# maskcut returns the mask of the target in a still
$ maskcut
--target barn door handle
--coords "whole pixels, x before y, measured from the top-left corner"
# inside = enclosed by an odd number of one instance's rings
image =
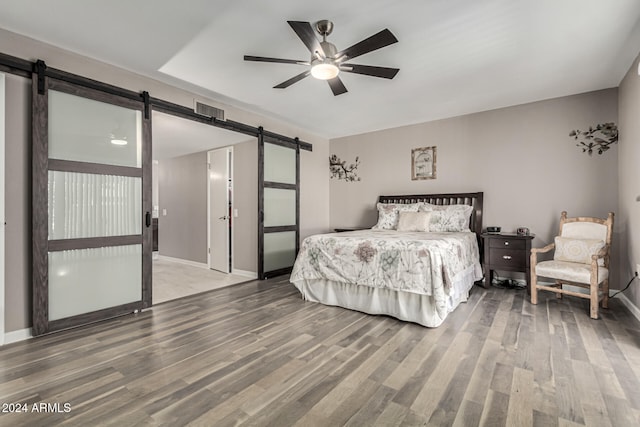
[[[151,214],[150,212],[146,212],[145,219],[146,226],[147,228],[151,226]]]

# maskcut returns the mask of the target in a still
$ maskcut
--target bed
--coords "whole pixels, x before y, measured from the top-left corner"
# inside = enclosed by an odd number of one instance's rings
[[[466,302],[473,285],[483,277],[480,263],[483,193],[467,193],[422,195],[380,196],[377,203],[378,223],[371,229],[308,236],[302,243],[289,280],[297,287],[305,300],[375,314],[386,315],[428,327],[438,327],[461,302]]]

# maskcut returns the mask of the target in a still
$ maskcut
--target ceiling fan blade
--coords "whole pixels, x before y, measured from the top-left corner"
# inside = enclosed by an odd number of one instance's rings
[[[338,58],[345,57],[345,59],[351,59],[370,52],[387,46],[394,43],[398,42],[397,38],[387,28],[370,37],[339,52],[335,57]]]
[[[286,81],[274,86],[274,88],[282,89],[286,88],[310,75],[310,69],[291,78]]]
[[[274,63],[282,63],[293,64],[306,65],[310,65],[309,61],[298,60],[284,59],[276,58],[264,57],[245,55],[243,59],[246,61],[265,62]]]
[[[347,90],[343,83],[339,77],[335,77],[335,78],[327,80],[328,83],[335,97],[336,96],[347,92]]]
[[[341,71],[365,75],[382,78],[393,79],[400,69],[393,68],[374,66],[351,64],[341,64],[340,69]]]
[[[294,31],[313,55],[317,51],[323,58],[326,56],[320,43],[310,23],[302,21],[288,21],[289,24]]]

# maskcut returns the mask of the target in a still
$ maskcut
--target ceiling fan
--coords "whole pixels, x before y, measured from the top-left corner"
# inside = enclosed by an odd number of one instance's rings
[[[322,36],[322,42],[316,37],[311,23],[300,21],[288,21],[289,24],[311,53],[310,61],[274,58],[245,55],[243,60],[248,61],[294,64],[309,66],[309,69],[273,87],[281,90],[311,75],[318,79],[327,81],[335,97],[348,91],[338,75],[341,71],[346,72],[390,79],[394,78],[400,69],[384,67],[354,64],[347,61],[370,52],[390,45],[398,41],[391,31],[385,29],[339,52],[333,43],[328,42],[326,38],[333,31],[333,22],[326,20],[321,20],[315,23],[315,31]]]

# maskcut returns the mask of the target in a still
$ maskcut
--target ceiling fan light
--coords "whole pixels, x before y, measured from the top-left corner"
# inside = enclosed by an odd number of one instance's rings
[[[320,62],[313,65],[311,69],[311,74],[314,78],[322,80],[329,80],[335,78],[339,73],[339,68],[334,64],[330,62]]]

